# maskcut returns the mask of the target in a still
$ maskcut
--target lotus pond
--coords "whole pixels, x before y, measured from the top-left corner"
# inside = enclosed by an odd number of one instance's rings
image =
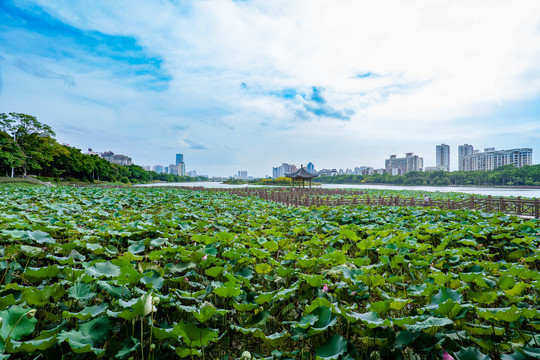
[[[80,358],[159,359],[184,358],[229,359],[442,359],[444,350],[455,359],[517,359],[540,358],[540,222],[499,214],[414,208],[341,207],[291,208],[253,198],[241,198],[223,193],[199,192],[175,189],[62,188],[0,189],[0,358],[65,359]]]

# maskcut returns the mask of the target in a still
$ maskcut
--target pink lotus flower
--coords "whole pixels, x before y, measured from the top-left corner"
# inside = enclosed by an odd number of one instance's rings
[[[184,279],[187,283],[189,281],[187,277],[184,278]]]
[[[325,284],[324,283],[322,290],[324,292],[328,292],[329,289],[327,285]]]
[[[351,292],[351,296],[355,296],[357,292],[356,291],[352,291],[354,292]]]
[[[206,254],[202,257],[202,261],[208,260],[207,259],[207,255]]]
[[[449,354],[445,351],[443,353],[443,358],[441,359],[446,360],[454,360],[454,358]]]

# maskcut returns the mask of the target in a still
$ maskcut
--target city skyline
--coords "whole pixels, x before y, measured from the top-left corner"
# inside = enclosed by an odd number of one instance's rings
[[[463,0],[437,2],[392,0],[388,3],[368,2],[300,0],[294,2],[249,0],[210,0],[202,2],[143,1],[75,2],[63,0],[0,1],[0,111],[32,114],[55,131],[58,141],[82,149],[90,147],[128,155],[135,164],[171,164],[169,154],[180,152],[190,159],[188,168],[213,176],[231,175],[244,168],[259,178],[269,174],[269,169],[285,161],[298,165],[311,158],[318,168],[382,167],[389,155],[410,152],[423,156],[425,166],[437,164],[432,144],[448,144],[452,149],[469,142],[477,148],[538,148],[540,137],[540,2],[496,0],[474,4]],[[456,151],[451,152],[450,171],[457,170]],[[537,153],[531,162],[539,163]]]

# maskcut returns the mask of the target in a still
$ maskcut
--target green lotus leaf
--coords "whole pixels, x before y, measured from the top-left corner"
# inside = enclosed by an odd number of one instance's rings
[[[512,288],[515,284],[515,281],[513,276],[505,276],[501,277],[498,283],[499,288],[503,290],[507,290]]]
[[[326,330],[336,324],[337,318],[335,314],[333,314],[331,309],[327,307],[319,307],[313,311],[313,315],[317,316],[317,320],[311,327],[308,332],[308,336],[316,335]]]
[[[118,352],[116,353],[115,358],[122,359],[126,358],[127,357],[132,353],[136,351],[137,351],[140,346],[140,342],[139,339],[132,337],[128,337],[122,342],[122,346]]]
[[[98,357],[105,355],[105,349],[96,348],[95,346],[105,340],[109,335],[112,330],[113,325],[107,316],[103,316],[79,325],[78,331],[74,330],[68,331],[63,331],[58,334],[58,342],[68,342],[73,351],[77,353],[82,353],[93,352]]]
[[[274,241],[270,240],[268,241],[267,241],[262,244],[264,248],[271,252],[275,252],[279,250],[279,245]]]
[[[441,288],[437,294],[432,296],[431,299],[431,304],[425,307],[429,309],[438,307],[438,305],[448,300],[449,299],[453,300],[454,303],[461,303],[463,299],[463,297],[458,291],[447,288]]]
[[[255,302],[262,305],[263,304],[271,302],[274,298],[275,296],[275,292],[262,292],[260,293],[255,298]]]
[[[459,351],[453,354],[455,359],[458,360],[488,360],[492,359],[489,356],[484,354],[477,349],[478,348],[466,347],[468,348],[463,348]]]
[[[313,312],[316,308],[323,307],[334,308],[334,306],[330,301],[325,298],[315,298],[317,299],[313,300],[311,304],[304,309],[305,313],[309,313]]]
[[[36,242],[40,244],[55,244],[56,240],[51,237],[48,233],[41,231],[37,230],[37,231],[28,232],[27,234],[27,238]]]
[[[0,319],[2,319],[0,325],[0,338],[5,341],[6,341],[8,337],[13,340],[19,340],[25,336],[30,335],[34,330],[38,320],[31,314],[36,311],[31,308],[15,305],[6,310],[0,311]]]
[[[290,335],[287,331],[272,333],[274,334],[266,335],[262,331],[254,333],[254,336],[263,340],[264,343],[271,348],[276,348],[283,344],[284,341],[290,337]]]
[[[372,329],[383,326],[390,326],[390,319],[381,319],[376,312],[358,313],[352,312],[348,312],[346,315],[347,319],[352,322],[362,321],[367,327]]]
[[[243,292],[240,287],[235,284],[235,283],[228,281],[222,286],[218,287],[213,290],[218,296],[227,298],[230,297],[235,297],[239,295]]]
[[[482,304],[491,304],[496,301],[499,295],[494,291],[490,291],[478,292],[470,291],[468,294],[469,298],[473,301]]]
[[[133,254],[136,254],[144,252],[146,250],[145,241],[143,240],[139,240],[141,241],[131,241],[131,245],[128,247],[127,251]]]
[[[19,250],[22,253],[26,255],[24,256],[31,257],[36,257],[41,254],[43,253],[43,249],[39,247],[30,246],[26,245],[20,245]]]
[[[108,303],[103,303],[100,305],[86,307],[80,311],[76,313],[67,311],[64,311],[62,316],[67,319],[75,317],[80,320],[87,320],[91,318],[96,317],[103,314],[107,311],[108,307]]]
[[[144,277],[140,279],[140,282],[146,285],[147,288],[152,288],[156,290],[160,290],[162,288],[164,284],[164,280],[161,276],[159,272],[153,270],[148,272],[146,272]]]
[[[77,300],[90,300],[94,298],[97,294],[93,292],[92,291],[92,287],[91,285],[86,283],[76,282],[76,283],[72,285],[68,291],[68,296]]]
[[[529,286],[529,285],[523,282],[520,282],[516,284],[512,288],[507,290],[503,290],[506,295],[514,297],[521,295]]]
[[[173,265],[168,269],[173,273],[183,273],[191,269],[193,269],[197,267],[197,264],[192,262],[188,262],[190,263],[181,263]]]
[[[103,276],[108,277],[116,277],[120,275],[120,267],[113,264],[109,261],[103,262],[96,262],[94,265],[87,268],[86,271],[87,274],[93,277],[99,277]]]
[[[374,302],[370,303],[368,309],[371,311],[376,312],[379,316],[383,316],[390,310],[390,306],[393,300],[391,299],[389,300]]]
[[[338,359],[342,355],[344,355],[347,351],[348,342],[341,336],[337,335],[333,335],[326,343],[317,348],[315,355],[316,355],[316,359],[323,359],[327,360]]]
[[[425,320],[418,322],[413,325],[405,325],[406,329],[412,332],[424,331],[433,334],[434,330],[436,332],[439,327],[443,327],[449,325],[454,324],[454,322],[447,318],[440,318],[430,317]]]
[[[57,283],[50,286],[46,286],[41,289],[32,288],[28,288],[24,289],[22,295],[22,299],[26,301],[30,305],[42,307],[48,304],[52,301],[57,302],[65,295],[65,290],[63,286]]]
[[[311,313],[313,314],[308,314],[303,316],[298,322],[294,323],[294,326],[299,328],[306,329],[310,326],[314,325],[317,320],[319,319],[318,315]]]
[[[38,268],[27,268],[24,275],[27,279],[33,282],[37,282],[47,278],[54,278],[58,276],[62,268],[56,265],[49,266]]]
[[[521,316],[521,311],[514,304],[510,307],[506,308],[477,308],[477,314],[481,317],[487,320],[498,320],[508,322],[516,322]]]
[[[262,311],[251,317],[251,319],[246,323],[247,327],[251,328],[256,327],[260,328],[264,326],[268,320],[270,315],[268,311]]]
[[[161,328],[153,326],[152,329],[153,336],[158,340],[163,340],[172,338],[173,339],[177,337],[177,336],[174,331],[174,328]]]
[[[3,296],[0,297],[0,310],[4,310],[10,306],[16,304],[17,301],[15,299],[12,293],[7,295]],[[32,305],[34,304],[29,304]]]
[[[227,313],[227,310],[217,309],[210,303],[205,301],[202,304],[197,310],[193,312],[194,317],[200,322],[203,323],[209,320],[213,315],[218,314],[223,315]]]
[[[51,348],[58,343],[56,333],[50,332],[44,332],[34,339],[25,341],[17,341],[11,340],[9,343],[9,347],[6,343],[6,349],[11,352],[22,353],[30,354],[38,350],[46,350]]]
[[[256,273],[261,274],[267,274],[271,272],[272,268],[269,264],[265,263],[260,263],[256,265],[255,264],[255,269]]]
[[[193,348],[193,347],[200,348],[207,345],[211,342],[216,340],[218,335],[217,331],[209,330],[200,328],[193,324],[180,321],[174,328],[175,333],[182,337],[182,340],[188,347]]]
[[[224,267],[220,266],[215,266],[217,267],[212,267],[205,270],[205,273],[209,276],[214,277],[214,278],[219,276],[224,270]]]
[[[325,279],[323,275],[313,274],[314,275],[308,274],[303,274],[302,273],[301,278],[305,281],[311,286],[317,288],[321,288],[325,281]]]
[[[197,356],[201,356],[202,354],[200,350],[194,348],[176,347],[175,350],[176,354],[182,358],[189,357],[193,357],[193,355]]]
[[[499,327],[485,325],[468,323],[463,326],[466,331],[474,335],[478,335],[482,336],[487,335],[495,335],[500,336],[504,335],[506,329]]]
[[[234,303],[233,301],[233,306],[236,310],[240,312],[244,312],[252,310],[259,308],[259,304],[249,303],[238,303],[235,301]]]
[[[477,273],[459,273],[459,278],[463,281],[468,283],[472,282],[481,275]]]

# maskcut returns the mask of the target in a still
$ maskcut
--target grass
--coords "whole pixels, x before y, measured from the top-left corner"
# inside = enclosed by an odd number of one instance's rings
[[[15,178],[7,177],[0,177],[0,187],[3,188],[30,188],[44,186],[34,179],[30,178],[23,178],[13,177]]]

